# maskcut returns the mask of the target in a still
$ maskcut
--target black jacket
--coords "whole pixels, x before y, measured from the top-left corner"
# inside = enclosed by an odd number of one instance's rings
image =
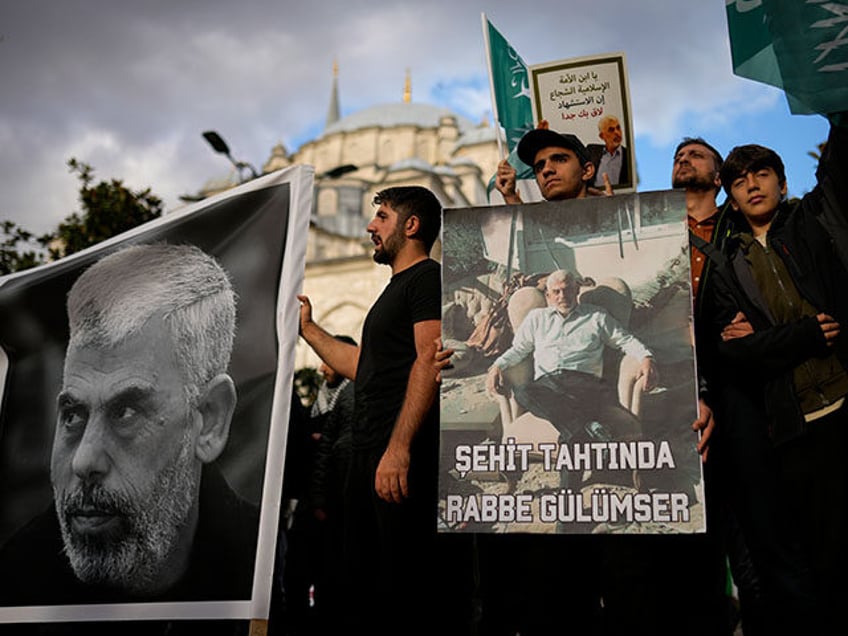
[[[707,290],[712,284],[713,272],[718,263],[723,262],[721,254],[732,232],[733,224],[733,211],[728,199],[718,207],[718,216],[709,242],[705,241],[690,231],[689,235],[690,249],[696,249],[706,256],[700,278],[699,292],[694,298],[693,313],[696,338],[699,390],[699,396],[712,406],[711,392],[709,391],[710,377],[718,365],[714,348],[708,345],[710,339],[709,318],[705,309],[707,305],[704,300],[707,295]],[[702,343],[707,343],[705,347]]]
[[[313,508],[339,507],[341,505],[342,491],[352,450],[352,435],[351,422],[354,415],[354,384],[350,381],[341,391],[333,409],[319,417],[321,438],[316,452],[310,485],[310,502]]]
[[[793,369],[804,361],[830,352],[815,317],[806,317],[791,323],[777,324],[771,315],[742,253],[738,233],[751,231],[743,217],[736,215],[723,254],[713,254],[712,281],[704,299],[708,345],[717,353],[720,372],[712,375],[719,381],[741,385],[764,399],[769,417],[769,433],[776,444],[804,434],[805,422],[793,389]],[[848,251],[845,229],[848,221],[848,128],[833,126],[817,172],[817,186],[800,200],[782,203],[771,224],[767,237],[768,245],[784,262],[800,294],[819,311],[831,314],[848,332],[848,275],[844,258]],[[745,314],[755,331],[752,335],[723,343],[720,337],[721,330],[733,319],[738,310]],[[848,369],[848,333],[843,333],[837,340],[833,350],[842,364]]]

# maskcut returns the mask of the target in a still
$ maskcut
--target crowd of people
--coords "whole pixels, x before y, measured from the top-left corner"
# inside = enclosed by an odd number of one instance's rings
[[[328,603],[335,627],[376,633],[439,634],[732,634],[735,615],[727,594],[728,567],[737,586],[744,634],[814,633],[841,622],[839,602],[845,591],[845,491],[848,473],[840,455],[848,434],[848,349],[840,327],[848,318],[848,185],[845,119],[833,114],[830,135],[818,166],[816,187],[802,198],[787,200],[787,183],[781,158],[765,146],[737,146],[725,158],[703,138],[685,138],[674,151],[671,186],[685,191],[700,394],[694,430],[705,471],[707,530],[706,534],[638,536],[455,535],[437,534],[438,383],[453,351],[440,349],[440,266],[428,256],[439,230],[441,208],[434,194],[419,186],[397,187],[377,193],[375,217],[368,226],[376,261],[392,268],[392,279],[368,314],[360,345],[335,338],[313,321],[310,300],[301,295],[301,335],[335,375],[352,380],[352,406],[345,407],[350,429],[349,466],[338,510],[343,523],[333,531],[338,577]],[[637,352],[648,387],[655,372],[651,352],[630,335],[581,314],[573,293],[579,274],[563,270],[550,275],[546,307],[529,314],[511,351],[491,365],[487,384],[490,392],[504,391],[500,370],[563,332],[592,327],[616,334],[614,341]],[[543,198],[550,201],[592,197],[595,184],[609,184],[586,147],[575,137],[542,126],[525,134],[518,146],[518,157],[532,168]],[[559,404],[557,395],[598,389],[584,356],[542,356],[531,384],[516,390],[516,400],[551,417],[562,434],[571,434],[567,402]],[[495,185],[507,204],[520,204],[515,169],[506,159],[499,165]]]

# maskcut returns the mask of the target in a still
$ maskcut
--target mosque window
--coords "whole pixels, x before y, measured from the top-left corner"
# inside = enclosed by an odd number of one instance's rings
[[[341,216],[351,216],[358,217],[362,215],[362,191],[360,188],[348,186],[341,186],[337,188],[338,196],[338,214]]]

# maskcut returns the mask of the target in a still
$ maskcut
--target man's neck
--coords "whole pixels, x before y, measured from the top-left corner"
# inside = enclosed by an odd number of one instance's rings
[[[752,235],[756,238],[765,236],[770,228],[773,218],[772,216],[767,222],[763,223],[752,223],[749,218],[749,224],[752,230]]]
[[[715,213],[717,208],[715,196],[716,190],[700,190],[686,189],[686,203],[687,215],[700,222],[710,217]]]
[[[390,265],[393,276],[430,257],[420,241],[414,240],[407,240]]]
[[[562,311],[558,306],[552,306],[551,308],[558,314],[563,318],[567,318],[576,309],[577,305],[576,304]]]
[[[564,196],[547,199],[545,201],[562,201],[576,199],[582,199],[588,197],[588,190],[585,185],[578,194],[574,196]]]

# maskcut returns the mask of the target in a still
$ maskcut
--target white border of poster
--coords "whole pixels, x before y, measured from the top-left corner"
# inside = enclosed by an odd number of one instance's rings
[[[441,434],[439,532],[572,534],[623,533],[634,534],[697,533],[705,531],[702,465],[696,447],[698,436],[690,427],[697,414],[697,380],[692,332],[690,268],[684,194],[677,190],[507,206],[445,210],[443,233],[443,341],[455,351],[451,368],[443,371],[440,392]],[[659,375],[657,387],[640,390],[636,370],[641,361],[604,346],[602,377],[607,388],[602,392],[592,385],[577,408],[563,397],[559,427],[514,401],[515,393],[496,396],[487,391],[486,375],[493,362],[508,349],[527,309],[546,307],[544,278],[555,269],[571,270],[581,279],[580,304],[609,314],[652,353]],[[531,352],[524,362],[524,379],[513,380],[515,386],[535,381]],[[600,409],[581,410],[595,400]]]
[[[262,177],[169,214],[57,262],[0,278],[0,295],[12,288],[17,292],[48,280],[73,280],[87,266],[127,244],[157,242],[194,243],[191,233],[203,234],[202,243],[215,245],[215,249],[204,249],[223,263],[237,294],[237,330],[230,370],[240,364],[242,381],[261,383],[256,405],[248,399],[244,419],[264,412],[264,421],[250,421],[249,431],[243,431],[235,449],[232,429],[226,451],[234,454],[229,472],[222,470],[229,480],[246,471],[251,478],[240,476],[259,512],[252,587],[246,600],[209,600],[177,602],[89,603],[77,605],[36,605],[0,607],[0,622],[30,623],[89,621],[267,619],[269,615],[288,423],[293,391],[294,355],[298,334],[299,304],[296,299],[303,282],[308,227],[313,195],[313,167],[297,165]],[[0,350],[0,404],[5,408],[15,356]],[[48,467],[39,467],[41,501],[49,492]],[[265,360],[261,376],[251,377],[249,361],[259,355]],[[16,424],[0,416],[0,446]],[[51,355],[63,357],[64,343],[56,341]],[[44,385],[54,390],[60,375],[46,380]],[[262,345],[251,332],[261,323]],[[52,422],[41,424],[52,440]],[[255,296],[261,275],[263,298]],[[221,223],[200,220],[213,214]],[[39,455],[49,457],[50,441]],[[55,398],[44,396],[53,402],[44,409],[55,410]],[[64,306],[64,295],[52,304]],[[0,572],[3,577],[14,577],[16,573]],[[257,346],[269,348],[257,354]],[[44,366],[56,367],[56,359]],[[279,228],[269,234],[268,228]]]
[[[625,161],[628,173],[612,188],[617,192],[630,192],[636,190],[636,169],[632,115],[625,56],[623,52],[573,58],[529,66],[532,108],[535,123],[545,119],[553,131],[575,134],[587,147],[596,166],[603,144],[599,136],[599,123],[605,117],[611,115],[617,118],[622,128],[622,148],[626,154]]]

